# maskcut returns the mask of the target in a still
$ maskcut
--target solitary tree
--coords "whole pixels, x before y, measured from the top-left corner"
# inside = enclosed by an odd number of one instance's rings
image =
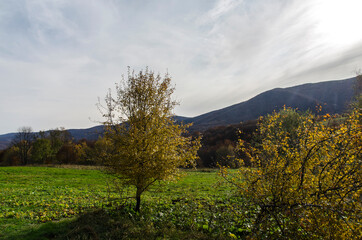
[[[27,164],[29,159],[29,154],[32,143],[34,140],[34,135],[32,132],[32,128],[30,127],[23,127],[18,129],[18,133],[17,133],[12,141],[12,145],[16,148],[21,161],[22,161],[23,166]]]
[[[103,159],[110,172],[114,174],[126,184],[135,186],[136,190],[136,211],[140,211],[141,194],[145,191],[154,183],[161,180],[171,179],[178,174],[178,168],[182,166],[194,165],[199,144],[199,139],[193,139],[187,136],[186,130],[189,125],[175,122],[172,111],[178,102],[172,100],[171,96],[175,89],[171,84],[171,78],[167,73],[163,78],[146,69],[146,72],[141,71],[137,74],[128,70],[128,75],[126,80],[123,76],[121,83],[116,85],[116,95],[113,97],[110,90],[105,99],[106,106],[100,108],[103,115],[106,119],[105,123],[106,129],[103,144],[107,151],[103,152]]]

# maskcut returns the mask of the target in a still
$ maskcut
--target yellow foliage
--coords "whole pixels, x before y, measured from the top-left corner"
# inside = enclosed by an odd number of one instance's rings
[[[241,168],[237,177],[230,176],[224,168],[222,173],[228,180],[236,185],[241,193],[257,211],[254,222],[253,234],[261,234],[274,238],[288,237],[300,238],[357,239],[361,239],[361,219],[362,215],[361,198],[362,172],[361,168],[362,152],[362,140],[361,111],[355,110],[347,115],[345,120],[337,126],[330,126],[331,117],[327,114],[320,119],[309,113],[300,114],[288,108],[264,118],[259,125],[259,143],[249,147],[244,141],[239,141],[239,146],[247,155],[251,159],[252,168]]]

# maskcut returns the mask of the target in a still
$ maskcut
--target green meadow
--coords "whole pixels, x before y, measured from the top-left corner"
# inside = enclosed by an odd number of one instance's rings
[[[133,189],[115,188],[114,179],[100,170],[79,168],[33,167],[1,167],[0,172],[0,239],[227,239],[240,238],[249,231],[247,227],[249,223],[242,222],[233,206],[240,203],[240,199],[235,197],[231,188],[223,183],[216,170],[185,170],[182,177],[177,181],[157,184],[142,196],[141,213],[134,212],[134,200],[126,197],[133,196]]]

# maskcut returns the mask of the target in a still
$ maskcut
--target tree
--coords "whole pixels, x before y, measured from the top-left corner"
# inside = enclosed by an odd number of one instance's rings
[[[51,142],[52,148],[55,153],[56,154],[63,145],[67,143],[71,142],[71,137],[70,133],[64,128],[62,127],[54,129],[50,130],[49,131],[49,136],[48,136]]]
[[[357,71],[359,72],[356,72],[356,82],[354,87],[355,95],[356,96],[360,96],[362,93],[362,75],[361,71]]]
[[[128,76],[126,80],[123,76],[121,83],[116,85],[116,97],[113,97],[110,90],[105,99],[106,106],[102,108],[100,104],[103,115],[106,119],[105,123],[106,129],[103,144],[107,151],[102,153],[104,156],[103,160],[110,173],[114,174],[126,184],[136,187],[136,211],[140,211],[141,196],[151,185],[158,181],[170,179],[177,175],[179,171],[178,167],[183,166],[192,165],[195,163],[196,155],[200,140],[191,138],[186,136],[187,132],[186,130],[190,125],[179,124],[175,122],[172,111],[178,103],[170,98],[175,89],[171,85],[171,79],[167,73],[163,78],[146,69],[146,72],[140,71],[138,75],[128,69]]]
[[[75,144],[71,143],[65,143],[59,150],[57,153],[56,157],[58,162],[59,162],[62,164],[74,164],[77,162],[79,155],[78,157],[78,153],[76,150]]]
[[[249,207],[254,213],[253,227],[252,231],[257,237],[278,238],[289,238],[308,239],[312,238],[345,239],[361,239],[361,229],[362,209],[361,205],[362,183],[362,138],[361,113],[356,109],[346,116],[344,121],[338,125],[330,125],[331,117],[327,115],[321,119],[309,113],[299,114],[295,111],[286,109],[280,112],[272,114],[261,120],[258,132],[261,140],[258,145],[246,147],[245,142],[239,140],[239,145],[248,156],[252,164],[252,168],[241,168],[236,176],[232,176],[224,168],[222,173],[225,178],[236,186],[247,203],[244,207]]]
[[[74,151],[77,157],[77,162],[78,164],[91,165],[95,165],[99,163],[101,162],[96,160],[101,157],[101,153],[97,151],[97,146],[99,145],[99,141],[90,141],[85,139],[81,139],[78,143],[74,145]]]
[[[360,109],[358,110],[362,111],[362,74],[359,70],[356,75],[356,81],[353,88],[354,88],[354,97],[351,103],[350,104],[350,108],[353,109]]]
[[[33,144],[31,152],[32,158],[36,163],[48,163],[51,158],[52,158],[53,154],[51,147],[51,143],[49,139],[45,138],[38,138]]]
[[[63,147],[63,146],[68,145],[71,143],[71,134],[64,128],[62,127],[50,130],[47,137],[50,141],[51,145],[52,157],[52,162],[60,162],[64,161],[64,156],[66,156],[63,151],[62,155],[59,153]]]
[[[24,165],[28,164],[29,158],[29,151],[31,147],[34,140],[34,135],[32,132],[32,128],[30,127],[23,127],[18,129],[18,133],[17,133],[12,141],[12,145],[16,148],[22,163]]]

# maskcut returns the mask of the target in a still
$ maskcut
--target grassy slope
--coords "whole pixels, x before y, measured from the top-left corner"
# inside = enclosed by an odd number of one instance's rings
[[[139,214],[134,213],[132,209],[134,202],[128,202],[122,209],[117,209],[108,202],[109,197],[115,198],[119,196],[108,189],[109,178],[101,172],[96,170],[68,169],[37,167],[5,167],[0,169],[0,238],[9,239],[50,239],[54,238],[65,239],[98,238],[141,239],[172,238],[176,239],[191,238],[205,239],[227,236],[227,232],[234,229],[226,229],[231,220],[227,215],[214,216],[217,210],[214,203],[218,202],[217,206],[222,207],[222,202],[231,201],[229,188],[217,188],[218,179],[216,171],[203,172],[189,171],[180,181],[157,185],[144,195],[143,213]],[[219,221],[224,219],[225,226]],[[226,215],[228,211],[221,211]]]

